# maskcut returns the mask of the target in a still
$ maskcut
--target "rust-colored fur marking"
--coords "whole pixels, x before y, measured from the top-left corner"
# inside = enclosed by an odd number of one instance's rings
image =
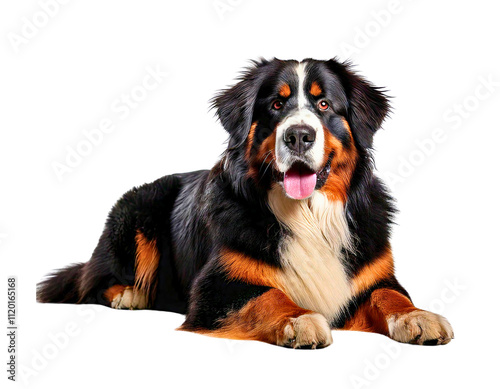
[[[378,282],[394,274],[394,266],[392,252],[389,246],[381,255],[372,262],[368,264],[360,270],[358,274],[353,278],[352,283],[355,294],[359,294],[368,289]]]
[[[322,92],[322,90],[318,83],[315,81],[313,81],[311,85],[310,92],[311,95],[315,96],[319,96]]]
[[[285,83],[285,84],[282,85],[279,91],[279,95],[282,97],[287,98],[291,95],[291,90],[289,85]]]
[[[272,134],[267,137],[260,145],[256,155],[251,159],[250,164],[248,175],[253,178],[257,180],[259,177],[259,170],[261,174],[270,169],[269,164],[275,164],[275,153],[276,131],[274,130]]]
[[[383,314],[379,310],[372,306],[370,298],[369,300],[360,305],[351,319],[347,321],[343,328],[345,330],[372,332],[388,335],[388,327],[387,322]]]
[[[283,342],[285,328],[288,323],[290,318],[295,318],[301,315],[313,312],[299,307],[294,303],[282,292],[275,289],[271,289],[260,296],[251,300],[241,309],[228,315],[228,317],[221,321],[221,328],[214,331],[203,330],[195,331],[210,336],[244,340],[258,340],[274,344]]]
[[[352,141],[352,132],[348,123],[346,119],[344,118],[341,119],[344,125],[344,126],[349,133]]]
[[[255,133],[255,129],[257,125],[257,122],[253,122],[250,129],[247,139],[246,152],[246,156],[247,160],[251,160],[250,159]]]
[[[104,292],[104,297],[111,303],[117,295],[121,294],[125,290],[126,286],[122,285],[113,285]]]
[[[323,128],[325,141],[324,148],[324,159],[323,163],[326,164],[329,156],[333,150],[334,156],[332,162],[329,176],[325,184],[319,191],[325,193],[330,200],[347,202],[347,192],[354,169],[358,158],[358,154],[351,135],[351,141],[348,147],[344,147],[340,141],[335,137],[331,133],[326,127]],[[351,133],[346,121],[343,121],[350,135]]]
[[[410,300],[409,298],[394,290],[386,288],[382,288],[374,291],[371,295],[372,304],[376,306],[384,316],[407,313],[411,312],[417,309]]]
[[[375,332],[380,333],[385,335],[389,335],[388,325],[387,320],[389,316],[396,314],[403,314],[418,310],[407,297],[398,292],[391,289],[383,288],[374,291],[366,302],[360,306],[353,317],[345,325],[342,329],[349,330]]]
[[[276,131],[273,131],[273,133],[265,139],[262,143],[257,155],[257,160],[260,161],[270,161],[266,157],[270,151],[273,158],[275,157],[275,149],[276,135]]]
[[[228,274],[229,278],[246,282],[251,284],[275,287],[279,287],[277,279],[277,269],[261,261],[256,260],[243,254],[225,250],[222,252],[220,260]]]
[[[156,291],[157,277],[157,270],[160,257],[158,249],[157,250],[156,240],[149,240],[144,236],[142,232],[138,231],[135,238],[136,242],[136,252],[135,275],[135,288],[142,290],[149,299],[153,299]]]

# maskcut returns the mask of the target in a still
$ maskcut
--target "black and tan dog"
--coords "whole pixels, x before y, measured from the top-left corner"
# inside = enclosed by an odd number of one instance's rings
[[[221,123],[229,133],[228,149],[212,170],[170,175],[127,192],[111,210],[104,231],[90,261],[60,270],[39,285],[38,300],[44,302],[77,303],[99,303],[119,309],[153,309],[187,313],[181,329],[219,337],[257,340],[290,347],[324,347],[332,343],[331,328],[378,332],[401,342],[424,344],[445,344],[453,337],[452,328],[444,317],[415,308],[406,291],[395,278],[389,235],[394,208],[385,187],[373,173],[371,153],[372,139],[388,112],[389,104],[384,92],[354,73],[349,65],[336,60],[322,61],[309,59],[300,62],[275,60],[255,62],[237,84],[216,96],[213,103]]]

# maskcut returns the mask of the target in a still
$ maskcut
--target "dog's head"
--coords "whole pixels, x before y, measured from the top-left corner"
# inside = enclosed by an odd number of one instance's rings
[[[323,61],[308,59],[301,62],[274,60],[257,62],[243,74],[239,83],[224,91],[214,98],[213,103],[221,122],[230,135],[226,158],[240,167],[245,166],[247,178],[255,180],[255,184],[269,188],[273,183],[281,184],[287,196],[296,199],[303,199],[312,195],[315,190],[323,190],[330,196],[344,201],[352,174],[360,157],[364,158],[371,146],[374,133],[379,128],[389,109],[388,101],[384,93],[353,72],[350,65],[336,60]]]

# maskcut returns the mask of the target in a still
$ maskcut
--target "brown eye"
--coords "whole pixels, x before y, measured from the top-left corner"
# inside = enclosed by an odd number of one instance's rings
[[[273,109],[278,110],[280,110],[283,106],[283,102],[280,100],[275,100],[272,105]]]
[[[322,110],[327,110],[329,107],[329,103],[325,100],[321,100],[318,104],[319,109]]]

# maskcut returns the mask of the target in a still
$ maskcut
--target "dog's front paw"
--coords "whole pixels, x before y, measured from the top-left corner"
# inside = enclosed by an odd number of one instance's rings
[[[400,342],[423,345],[435,345],[448,343],[454,336],[452,328],[448,321],[443,316],[426,311],[420,310],[416,310],[409,313],[392,315],[388,320],[389,336],[393,339]]]
[[[325,317],[318,313],[311,313],[309,314],[304,314],[296,318],[291,318],[285,326],[283,332],[283,336],[278,341],[278,345],[295,348],[310,348],[315,349],[329,346],[332,342],[331,329]]]

